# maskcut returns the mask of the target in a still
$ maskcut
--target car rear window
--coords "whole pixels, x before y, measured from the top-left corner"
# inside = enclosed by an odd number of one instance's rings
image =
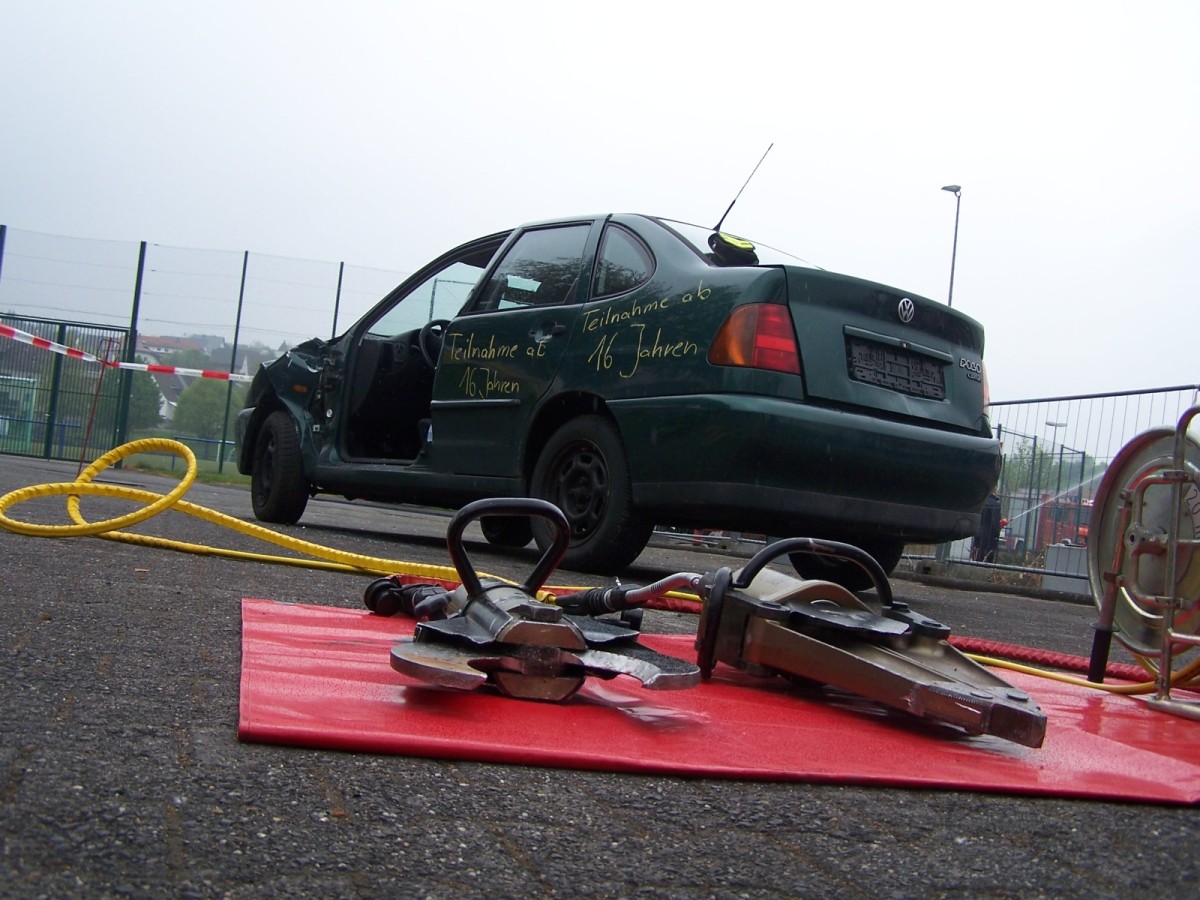
[[[654,262],[650,253],[636,236],[622,227],[610,224],[605,229],[601,244],[599,258],[593,283],[592,296],[596,298],[619,294],[633,289],[648,281],[654,271]]]

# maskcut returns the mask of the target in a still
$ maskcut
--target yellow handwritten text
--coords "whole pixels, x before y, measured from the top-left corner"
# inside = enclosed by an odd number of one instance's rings
[[[630,327],[637,330],[637,345],[632,367],[628,372],[618,371],[620,378],[632,378],[637,371],[642,360],[675,359],[698,355],[698,344],[687,340],[662,342],[662,327],[656,329],[652,342],[648,344],[644,342],[646,325],[636,324]]]
[[[585,312],[582,325],[584,332],[590,332],[610,326],[627,323],[651,312],[667,309],[670,302],[669,298],[663,298],[659,300],[642,303],[634,302],[629,309],[619,310],[607,306],[602,310],[593,310]]]
[[[466,366],[459,381],[459,387],[463,394],[470,398],[483,399],[496,395],[514,395],[520,392],[520,382],[502,378],[500,374],[486,367]]]
[[[695,300],[706,300],[711,294],[711,288],[704,288],[702,279],[695,293],[685,293],[681,299],[681,303],[689,303]]]
[[[609,370],[613,366],[612,348],[618,334],[614,333],[606,337],[602,335],[596,347],[588,357],[586,361],[594,363],[597,371]]]
[[[476,345],[474,333],[467,335],[465,341],[463,333],[451,332],[447,336],[448,341],[442,350],[448,360],[453,362],[458,361],[508,359],[515,358],[520,347],[516,344],[497,344],[495,335],[490,336],[486,345]]]

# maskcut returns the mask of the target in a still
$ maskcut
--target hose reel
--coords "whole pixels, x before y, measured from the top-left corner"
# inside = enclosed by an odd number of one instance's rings
[[[1190,718],[1200,718],[1200,705],[1170,699],[1174,660],[1200,645],[1200,445],[1187,435],[1188,426],[1200,412],[1200,405],[1186,411],[1175,429],[1157,427],[1134,438],[1121,449],[1107,469],[1096,494],[1089,529],[1088,573],[1091,590],[1100,615],[1093,647],[1089,680],[1100,681],[1113,636],[1157,676],[1157,692],[1151,703]]]

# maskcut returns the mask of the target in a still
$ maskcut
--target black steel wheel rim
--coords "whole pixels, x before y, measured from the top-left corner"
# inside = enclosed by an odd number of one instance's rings
[[[577,442],[564,449],[551,472],[551,495],[570,523],[572,540],[585,539],[593,534],[603,521],[609,499],[610,481],[607,461],[596,446],[588,442]]]
[[[265,503],[270,496],[274,473],[276,442],[273,434],[267,434],[263,436],[264,444],[259,460],[259,464],[257,468],[258,478],[258,489],[257,494],[260,502]]]

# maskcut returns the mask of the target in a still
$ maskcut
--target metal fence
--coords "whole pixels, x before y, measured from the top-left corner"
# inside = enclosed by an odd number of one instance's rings
[[[0,340],[0,452],[58,459],[78,459],[90,448],[100,448],[101,453],[124,441],[124,413],[128,398],[129,373],[47,352],[36,345]],[[0,315],[0,322],[45,341],[76,348],[103,360],[119,360],[127,350],[129,334],[127,329],[85,323]]]
[[[228,251],[180,248],[148,243],[93,240],[12,229],[0,223],[0,322],[35,337],[84,351],[102,359],[251,374],[259,363],[308,338],[332,336],[362,315],[404,278],[406,273],[328,262]],[[135,382],[130,373],[50,353],[40,348],[0,338],[0,451],[74,460],[89,451],[102,452],[127,439],[128,398]],[[170,428],[179,395],[197,380],[190,376],[156,376],[165,428]],[[450,287],[439,296],[436,318],[464,298]],[[188,440],[223,440],[228,434],[188,436]]]
[[[356,320],[406,276],[405,272],[239,251],[180,248],[145,242],[121,242],[67,237],[9,228],[0,224],[0,312],[26,316],[82,321],[128,329],[138,336],[190,338],[217,364],[230,365],[235,344],[274,352],[313,337],[329,337]]]
[[[1124,444],[1137,435],[1154,428],[1175,429],[1184,411],[1200,400],[1200,384],[1130,391],[992,403],[991,421],[1003,445],[1004,466],[997,491],[1005,524],[1002,530],[1001,549],[1024,559],[1034,558],[1052,544],[1086,545],[1093,495],[1109,463]]]

